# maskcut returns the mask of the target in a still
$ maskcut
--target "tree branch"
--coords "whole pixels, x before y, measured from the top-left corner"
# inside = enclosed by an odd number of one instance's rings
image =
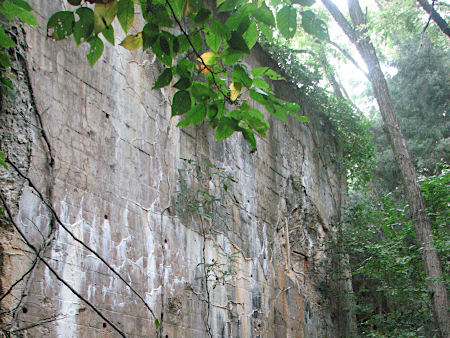
[[[343,15],[335,4],[330,0],[322,0],[322,2],[335,19],[335,20],[354,44],[357,40],[357,33],[355,30]]]
[[[147,308],[154,318],[157,318],[154,313],[150,307],[140,294],[126,281],[121,275],[94,250],[82,241],[77,238],[67,227],[60,219],[56,212],[53,208],[36,187],[31,180],[20,171],[15,164],[10,161],[8,157],[4,161],[12,166],[19,175],[26,180],[31,188],[36,192],[38,196],[48,208],[54,217],[56,221],[73,239],[75,241],[80,244],[86,249],[97,257],[102,263],[106,265],[108,269],[114,273],[125,285],[129,287],[132,292],[142,301],[146,308]]]
[[[434,6],[430,4],[427,0],[417,0],[420,5],[430,16],[432,20],[436,23],[443,33],[450,37],[450,27],[449,25],[434,8]]]
[[[346,57],[354,66],[364,74],[366,78],[368,78],[368,74],[364,71],[354,58],[351,56],[349,52],[339,46],[339,45],[332,41],[327,41],[328,43],[334,47]]]
[[[123,337],[126,338],[125,334],[110,321],[91,303],[75,290],[62,278],[59,275],[53,268],[44,258],[39,259],[44,263],[53,275],[63,284],[75,295],[84,302],[106,322],[117,332]],[[2,193],[0,193],[0,199],[2,202],[6,212],[13,226],[25,242],[29,248],[33,250],[38,257],[39,251],[34,246],[25,236],[25,235],[15,222],[10,210]]]

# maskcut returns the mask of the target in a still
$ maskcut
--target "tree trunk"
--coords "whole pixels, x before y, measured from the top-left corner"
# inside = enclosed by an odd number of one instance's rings
[[[426,0],[418,0],[418,2],[425,11],[429,14],[431,19],[436,23],[443,33],[450,37],[450,27],[447,23],[434,8],[432,4],[431,4]],[[434,0],[433,3],[434,5]]]
[[[365,17],[357,0],[348,0],[350,17],[353,23],[353,28],[339,10],[330,0],[321,0],[357,49],[368,68],[369,72],[368,77],[374,92],[384,124],[384,129],[393,151],[396,162],[400,170],[414,228],[421,251],[422,259],[435,315],[442,338],[450,338],[450,322],[448,304],[447,289],[443,282],[442,269],[434,243],[431,226],[426,212],[424,200],[417,179],[417,174],[407,148],[405,139],[400,128],[384,75],[381,69],[375,49],[369,38],[365,36],[366,30],[360,28],[366,24]]]

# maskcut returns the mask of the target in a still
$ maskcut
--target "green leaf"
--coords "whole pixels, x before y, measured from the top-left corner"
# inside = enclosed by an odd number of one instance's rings
[[[79,15],[80,20],[76,22],[73,31],[74,38],[78,46],[79,45],[87,40],[92,34],[94,30],[94,13],[92,9],[85,7],[81,7],[75,12]]]
[[[203,63],[208,66],[213,65],[219,60],[220,57],[217,53],[210,51],[202,54],[200,56],[197,60],[197,61],[201,61]]]
[[[197,52],[199,52],[202,48],[203,46],[203,42],[200,31],[199,33],[198,31],[197,33],[190,36],[190,40],[194,47]]]
[[[236,120],[236,119],[225,116],[220,121],[218,126],[216,130],[215,140],[218,141],[223,140],[229,137],[236,131],[242,130],[239,126],[239,121]]]
[[[234,48],[226,48],[222,54],[222,59],[224,64],[226,65],[230,65],[235,63],[240,59],[244,57],[246,55],[242,51],[233,49]]]
[[[178,115],[182,115],[186,113],[191,109],[192,105],[192,100],[191,96],[189,92],[184,90],[179,90],[181,91],[176,92],[173,98],[172,109],[172,116]]]
[[[144,51],[148,48],[152,46],[158,39],[159,33],[159,28],[156,24],[149,23],[144,26],[142,33],[143,43],[143,49]]]
[[[112,24],[102,31],[102,35],[104,36],[107,41],[113,45],[115,45],[114,32],[114,30]]]
[[[238,33],[238,35],[242,36],[249,28],[252,21],[251,21],[249,16],[244,16],[246,17],[243,17],[239,24],[237,29],[234,30]]]
[[[219,12],[224,12],[233,10],[242,5],[248,2],[248,0],[225,0],[222,4],[219,10]]]
[[[250,88],[250,87],[252,84],[252,80],[248,75],[244,68],[239,65],[236,65],[234,68],[233,73],[233,77],[232,75],[233,82],[241,82],[245,87]]]
[[[21,6],[17,5],[17,4],[6,1],[5,0],[2,4],[5,10],[11,15],[15,15],[21,20],[25,23],[26,23],[33,26],[37,25],[37,22],[33,15],[28,11],[30,10],[25,9]]]
[[[109,27],[116,16],[118,9],[118,1],[114,0],[113,2],[106,4],[95,3],[94,14],[94,33],[97,34],[102,31],[107,27]]]
[[[272,27],[275,27],[276,24],[274,16],[272,10],[267,6],[265,2],[263,2],[262,5],[253,12],[253,16],[260,22]]]
[[[176,89],[182,90],[190,88],[191,84],[191,79],[187,77],[181,77],[173,87],[178,88]]]
[[[258,88],[262,90],[267,93],[273,94],[272,90],[271,90],[270,86],[267,82],[262,79],[258,77],[253,79],[253,84]]]
[[[327,27],[325,22],[317,18],[311,10],[301,12],[302,18],[302,25],[305,31],[321,40],[328,40],[329,38]]]
[[[286,5],[280,9],[277,13],[277,20],[278,28],[283,36],[287,39],[292,38],[295,34],[297,26],[297,12],[295,8],[291,6]]]
[[[197,14],[194,18],[194,22],[200,24],[205,22],[210,17],[211,13],[211,11],[210,10],[206,8],[202,8]]]
[[[198,104],[189,110],[188,115],[190,122],[190,124],[195,125],[199,124],[203,122],[206,116],[207,107],[203,104]]]
[[[52,38],[58,40],[62,40],[71,35],[73,31],[73,25],[75,20],[73,12],[69,11],[62,11],[56,13],[52,15],[48,21],[47,26],[47,35]],[[50,30],[53,30],[51,34],[52,35],[48,35]]]
[[[159,44],[161,49],[163,53],[167,55],[171,55],[171,50],[170,45],[168,40],[165,36],[161,35],[159,40]]]
[[[2,152],[0,152],[0,164],[6,169],[8,169],[8,166],[4,160],[3,159],[7,156]]]
[[[294,4],[298,4],[302,6],[306,6],[309,7],[313,5],[316,1],[314,0],[291,0],[291,3]]]
[[[246,4],[241,7],[234,13],[228,18],[225,24],[229,29],[231,32],[231,30],[235,30],[240,25],[241,21],[249,17],[251,13],[252,9],[251,4]]]
[[[18,6],[22,8],[27,11],[32,11],[33,9],[26,1],[22,0],[12,0],[13,3]],[[81,0],[70,0],[73,1],[79,1],[81,4]],[[70,1],[69,2],[70,4]]]
[[[0,47],[2,48],[6,48],[15,47],[16,45],[10,38],[6,32],[1,28],[0,29]]]
[[[154,324],[155,322],[155,328],[158,329],[160,325],[160,323],[158,319],[156,317]]]
[[[137,49],[142,46],[143,46],[143,43],[142,32],[140,32],[135,35],[131,35],[126,37],[119,45],[129,50],[133,50]]]
[[[194,83],[191,90],[192,94],[198,102],[204,102],[210,99],[210,91],[208,86],[200,82],[194,82]]]
[[[259,36],[259,34],[256,23],[253,21],[252,21],[248,29],[243,35],[243,37],[249,49],[252,49],[258,40]]]
[[[229,28],[224,24],[221,22],[217,20],[214,20],[210,25],[210,32],[211,32],[216,36],[218,36],[226,40],[229,40],[231,37],[231,32]]]
[[[251,147],[255,150],[256,150],[256,141],[255,136],[253,131],[249,129],[244,129],[242,132],[244,139],[244,140],[248,142]]]
[[[184,59],[180,61],[179,61],[176,67],[176,73],[181,77],[191,78],[194,67],[194,63],[188,60],[188,59]]]
[[[210,31],[208,31],[205,35],[206,42],[209,47],[217,54],[222,43],[222,38],[214,34]]]
[[[170,84],[171,81],[173,77],[172,69],[170,68],[166,68],[163,72],[158,78],[155,83],[154,87],[151,89],[155,89],[164,87]]]
[[[189,42],[184,34],[181,34],[177,36],[177,38],[179,42],[179,53],[183,53],[189,50],[190,46]]]
[[[97,36],[91,36],[93,37],[89,38],[87,42],[90,44],[90,50],[88,54],[87,53],[87,58],[92,68],[101,56],[103,52],[104,48],[104,45],[101,39]]]
[[[274,31],[273,28],[263,23],[259,22],[257,25],[259,30],[262,34],[263,35],[270,40],[274,39],[273,38]]]
[[[10,59],[7,53],[3,51],[0,51],[0,63],[3,68],[6,68],[10,66],[11,64]]]
[[[242,36],[237,33],[236,31],[232,31],[231,35],[232,33],[231,39],[230,39],[227,41],[229,46],[234,49],[237,50],[241,51],[247,54],[251,53],[250,52],[249,48],[246,43]]]
[[[134,21],[134,0],[119,0],[118,2],[118,6],[117,17],[125,33],[127,33]]]
[[[165,6],[161,4],[152,4],[151,9],[147,14],[145,18],[147,22],[156,24],[160,27],[172,27],[173,25],[173,21],[170,16]]]
[[[268,67],[258,67],[260,68],[255,68],[250,71],[251,73],[254,77],[267,76],[271,79],[274,80],[284,80],[286,79]]]

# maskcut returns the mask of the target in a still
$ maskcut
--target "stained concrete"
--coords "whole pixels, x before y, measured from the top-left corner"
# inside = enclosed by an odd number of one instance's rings
[[[21,106],[16,102],[3,118],[21,123],[21,127],[5,129],[24,139],[27,151],[20,151],[22,167],[37,186],[45,192],[50,180],[47,149],[36,126],[35,114],[44,112],[42,118],[55,160],[50,200],[59,217],[73,234],[105,258],[149,304],[163,325],[156,331],[153,318],[140,301],[109,269],[59,227],[54,240],[45,255],[58,274],[129,337],[208,337],[208,327],[215,337],[336,337],[339,329],[318,286],[327,279],[325,242],[333,236],[345,189],[345,178],[323,149],[331,149],[338,157],[341,149],[322,122],[326,119],[320,112],[308,111],[307,98],[296,86],[278,82],[273,88],[280,96],[300,103],[313,123],[303,124],[290,117],[287,123],[267,116],[271,128],[266,139],[257,137],[258,152],[253,153],[241,136],[236,134],[224,141],[214,143],[214,133],[205,125],[178,129],[179,117],[171,118],[170,102],[174,93],[170,88],[150,90],[163,67],[151,52],[130,51],[107,44],[102,59],[91,69],[86,59],[87,46],[77,47],[72,38],[59,42],[48,39],[43,29],[25,27],[24,66],[30,81],[22,96],[33,104],[25,120],[17,112]],[[44,265],[40,264],[32,276],[22,310],[17,317],[17,327],[52,319],[22,332],[28,337],[116,337],[120,336],[84,303],[58,281]],[[17,219],[23,229],[40,229],[26,232],[34,241],[51,232],[48,211],[27,185],[21,182],[12,188],[16,197],[9,198]],[[200,188],[217,197],[212,220],[208,221],[186,208],[180,195],[182,187],[192,191]],[[204,170],[182,159],[210,162],[235,179],[227,181],[227,192],[219,178],[205,180],[180,169]],[[29,267],[31,260],[22,253],[16,260],[3,260],[3,291]],[[64,8],[59,2],[31,0],[40,27],[45,27],[50,14]],[[257,46],[246,62],[251,67],[275,65],[266,54]],[[2,234],[2,244],[7,250],[24,253],[25,248],[20,244],[11,249],[6,243],[21,242],[10,228]],[[217,262],[214,273],[226,277],[208,280],[209,298],[206,289],[203,266]],[[124,37],[116,25],[116,44]],[[14,146],[5,150],[12,158],[18,148]],[[18,299],[24,287],[23,282],[14,293]],[[18,78],[17,86],[26,83]],[[18,303],[10,300],[8,307]]]

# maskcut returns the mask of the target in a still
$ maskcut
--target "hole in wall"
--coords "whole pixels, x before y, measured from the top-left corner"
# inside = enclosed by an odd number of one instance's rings
[[[107,113],[105,113],[105,117],[108,119],[110,115]]]
[[[104,219],[107,220],[108,218],[108,216],[106,215],[104,215]]]
[[[25,307],[22,309],[23,313],[27,313],[28,311],[29,310]]]
[[[106,328],[107,324],[105,323],[103,323],[103,328]]]

